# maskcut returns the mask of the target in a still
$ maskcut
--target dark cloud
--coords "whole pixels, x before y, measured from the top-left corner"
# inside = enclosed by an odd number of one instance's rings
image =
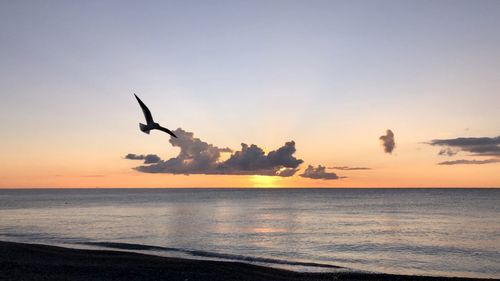
[[[462,137],[450,139],[435,139],[427,143],[430,145],[443,147],[438,154],[452,156],[460,152],[465,152],[469,153],[473,156],[482,156],[495,157],[491,159],[478,160],[474,159],[470,160],[461,159],[457,160],[440,162],[438,165],[457,165],[462,164],[477,165],[495,163],[500,163],[500,136],[497,137]]]
[[[294,157],[295,150],[295,142],[291,141],[285,143],[285,145],[274,151],[270,152],[266,155],[262,149],[255,145],[241,144],[242,149],[232,154],[228,160],[221,164],[219,168],[231,174],[244,174],[258,172],[258,174],[267,175],[292,176],[295,172],[293,172],[303,161]]]
[[[284,177],[289,177],[294,175],[299,169],[287,168],[289,169],[283,169],[280,171],[279,172],[279,176]]]
[[[241,144],[241,150],[232,153],[229,158],[225,161],[220,162],[221,153],[225,152],[230,153],[233,151],[228,148],[220,148],[194,137],[193,133],[184,131],[180,128],[174,131],[178,138],[170,138],[170,144],[181,149],[177,157],[171,158],[167,160],[161,160],[151,165],[145,165],[134,168],[140,172],[151,173],[196,174],[222,174],[245,175],[262,175],[281,176],[285,177],[294,175],[298,167],[303,161],[294,157],[295,150],[295,142],[291,141],[279,148],[266,154],[261,148],[256,145]]]
[[[456,151],[462,151],[471,153],[476,156],[496,156],[500,157],[500,136],[496,137],[467,137],[469,138],[464,137],[449,139],[437,139],[433,140],[428,144],[435,146],[442,146],[446,148],[454,149]]]
[[[371,170],[371,168],[365,167],[356,167],[340,166],[336,166],[334,167],[328,167],[328,169],[345,170]]]
[[[162,160],[161,159],[160,157],[154,154],[142,155],[132,154],[128,154],[124,157],[127,159],[132,160],[144,160],[144,164],[148,164],[157,163]]]
[[[448,147],[446,148],[444,148],[439,151],[438,155],[454,156],[455,155],[459,152],[458,151]]]
[[[159,156],[151,154],[150,154],[145,157],[145,161],[144,163],[146,164],[157,163],[162,160],[161,159]]]
[[[185,174],[204,174],[214,170],[217,166],[217,162],[222,152],[230,151],[226,148],[219,148],[211,144],[206,143],[198,138],[195,138],[193,133],[185,131],[179,128],[173,132],[177,135],[177,138],[170,138],[170,142],[174,147],[178,147],[181,149],[177,157],[171,158],[167,160],[162,160],[152,165],[136,167],[136,170],[147,173],[162,173]]]
[[[335,180],[340,178],[334,173],[330,172],[326,172],[326,167],[320,165],[316,168],[311,165],[309,165],[306,169],[303,174],[300,175],[301,177],[314,179],[331,180]]]
[[[384,151],[387,153],[392,153],[395,147],[395,143],[394,134],[389,128],[386,132],[386,135],[380,136],[379,138],[381,141],[384,148]]]
[[[459,147],[482,146],[495,146],[500,144],[500,136],[496,137],[492,137],[494,138],[486,137],[462,137],[450,139],[436,139],[431,141],[432,146],[433,145],[442,145]]]
[[[145,156],[143,155],[139,155],[130,153],[125,156],[125,159],[134,160],[144,160]]]
[[[496,163],[500,163],[500,159],[495,159],[477,160],[471,160],[459,159],[461,160],[446,161],[438,163],[438,165],[449,165],[472,164],[478,165],[483,164]]]

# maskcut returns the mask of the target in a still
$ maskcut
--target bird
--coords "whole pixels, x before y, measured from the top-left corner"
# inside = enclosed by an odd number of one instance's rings
[[[172,136],[172,137],[177,138],[177,137],[173,132],[168,129],[161,126],[158,123],[154,122],[153,118],[149,109],[148,108],[134,92],[134,95],[138,102],[142,110],[145,117],[147,123],[146,125],[141,123],[139,123],[140,130],[145,133],[148,134],[150,133],[150,130],[154,130],[154,129],[162,131],[167,133]]]

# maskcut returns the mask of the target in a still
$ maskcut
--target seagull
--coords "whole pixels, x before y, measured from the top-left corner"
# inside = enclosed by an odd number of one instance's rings
[[[140,130],[145,133],[148,134],[150,133],[150,130],[154,130],[154,129],[162,131],[167,133],[173,137],[177,138],[177,137],[173,132],[168,129],[161,126],[158,123],[154,122],[153,118],[150,111],[144,103],[140,100],[138,96],[134,93],[134,95],[138,102],[142,110],[146,120],[147,124],[147,125],[140,123]]]

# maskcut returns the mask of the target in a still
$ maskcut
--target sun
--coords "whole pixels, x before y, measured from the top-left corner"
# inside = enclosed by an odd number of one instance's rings
[[[278,177],[272,176],[253,175],[250,179],[253,185],[253,187],[261,187],[259,188],[268,187],[280,187],[279,183],[280,179]]]

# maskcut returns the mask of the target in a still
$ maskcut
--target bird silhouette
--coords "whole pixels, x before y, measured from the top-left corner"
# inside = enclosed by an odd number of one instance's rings
[[[153,118],[150,111],[146,105],[142,102],[138,96],[134,93],[134,95],[138,102],[142,110],[145,117],[147,123],[146,125],[141,123],[139,124],[140,126],[140,130],[145,133],[148,134],[150,133],[150,130],[159,130],[167,133],[173,137],[177,138],[177,137],[173,132],[168,129],[161,126],[158,123],[154,122]]]

